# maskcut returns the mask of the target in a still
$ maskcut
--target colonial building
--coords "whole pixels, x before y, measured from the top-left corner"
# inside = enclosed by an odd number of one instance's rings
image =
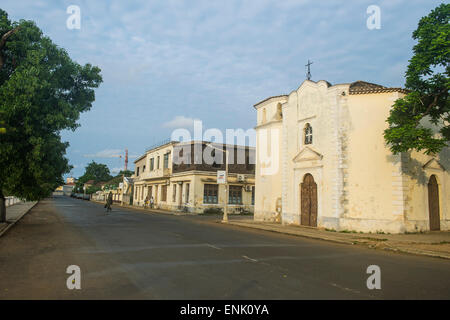
[[[229,213],[253,212],[254,193],[254,176],[255,168],[254,161],[250,163],[254,156],[254,148],[250,147],[238,146],[193,141],[188,143],[169,142],[147,150],[145,154],[135,160],[135,173],[133,177],[133,205],[144,206],[146,198],[154,197],[154,208],[173,211],[180,211],[194,213],[202,213],[222,210],[225,203],[226,194],[225,185],[217,183],[217,171],[226,169],[225,150],[230,151],[228,168],[229,172],[228,177],[229,188],[228,209]],[[208,163],[203,156],[206,148],[212,148],[209,153],[216,159],[221,160]],[[243,155],[244,163],[238,163],[239,155]],[[217,151],[218,157],[214,157]]]
[[[323,227],[336,230],[351,230],[367,232],[383,231],[392,233],[411,232],[425,230],[450,230],[450,148],[446,148],[439,154],[431,155],[415,152],[409,152],[393,155],[384,141],[383,132],[386,128],[390,109],[396,99],[404,96],[406,92],[398,88],[391,88],[360,81],[348,84],[332,85],[325,81],[314,82],[307,80],[296,90],[287,95],[271,97],[256,104],[257,116],[257,154],[256,173],[255,220],[280,221],[285,224],[298,224],[315,227]]]

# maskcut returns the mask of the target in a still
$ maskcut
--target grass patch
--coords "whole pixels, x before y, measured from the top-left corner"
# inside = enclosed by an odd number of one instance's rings
[[[361,239],[365,239],[373,241],[388,241],[388,239],[382,238],[383,239],[377,238],[366,237]]]
[[[436,243],[431,243],[434,245],[446,244],[450,244],[450,241],[443,241]]]
[[[351,230],[343,230],[338,232],[342,233],[357,233],[357,231]]]

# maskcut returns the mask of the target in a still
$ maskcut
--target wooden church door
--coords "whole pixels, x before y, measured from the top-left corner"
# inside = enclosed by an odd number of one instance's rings
[[[313,176],[310,174],[306,174],[303,181],[301,184],[301,225],[317,227],[317,213],[318,209],[317,200],[317,185],[314,180]]]
[[[429,212],[430,230],[440,230],[440,222],[439,195],[439,191],[437,182],[436,178],[433,174],[430,178],[428,185],[428,200]]]

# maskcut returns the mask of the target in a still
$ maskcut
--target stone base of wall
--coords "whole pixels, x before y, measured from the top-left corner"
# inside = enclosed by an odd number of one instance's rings
[[[397,233],[414,232],[429,231],[429,220],[411,220],[407,221],[399,220],[377,219],[340,218],[330,217],[318,217],[318,227],[340,231],[370,232],[375,233],[380,232],[396,234]],[[281,222],[276,220],[276,216],[275,212],[256,211],[254,217],[255,221]],[[282,216],[281,223],[285,225],[300,225],[300,217],[298,214],[283,212]],[[450,220],[440,220],[440,231],[446,231],[450,230]]]
[[[339,219],[334,217],[318,217],[318,219],[317,223],[319,228],[324,228],[336,230],[339,230]],[[282,223],[288,225],[290,224],[295,225],[301,225],[300,216],[298,213],[292,214],[288,214],[290,213],[283,212],[283,216]]]
[[[406,231],[403,221],[395,220],[360,219],[327,217],[318,217],[317,226],[319,228],[324,228],[339,231],[373,232],[372,233],[378,232],[393,233],[402,233]],[[300,216],[297,214],[293,214],[283,213],[283,224],[289,224],[300,225]]]
[[[403,220],[397,220],[375,219],[362,219],[340,218],[339,221],[339,227],[336,231],[341,231],[346,230],[351,231],[364,232],[368,233],[369,232],[375,233],[379,232],[392,233],[404,233],[406,230],[405,225]]]
[[[440,223],[440,229],[443,231],[450,231],[450,220],[441,220]]]
[[[407,233],[408,232],[413,232],[430,231],[430,227],[429,220],[408,220],[410,221],[405,221],[405,225]],[[450,220],[440,220],[440,230],[442,231],[446,231],[450,230]]]
[[[300,217],[298,214],[294,214],[283,211],[282,214],[282,224],[286,224],[287,225],[291,224],[296,225],[300,225]]]
[[[254,216],[254,220],[257,221],[276,222],[281,222],[281,215],[275,212],[271,211],[255,211]]]
[[[339,219],[334,217],[319,217],[318,220],[318,226],[323,228],[335,230],[339,230]]]

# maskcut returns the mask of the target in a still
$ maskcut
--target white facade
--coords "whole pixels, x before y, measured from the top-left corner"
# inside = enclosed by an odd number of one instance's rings
[[[450,199],[449,184],[450,152],[448,148],[437,155],[429,156],[413,152],[394,156],[384,142],[383,132],[387,127],[386,120],[393,102],[404,95],[404,90],[396,88],[388,88],[360,81],[350,84],[331,85],[325,81],[305,81],[299,88],[288,95],[269,98],[257,104],[257,150],[255,212],[255,220],[281,221],[285,224],[306,224],[301,218],[316,216],[317,222],[309,225],[338,230],[351,230],[369,232],[388,232],[395,233],[409,231],[430,230],[427,184],[433,174],[439,185],[439,200],[440,230],[448,230],[450,225],[449,208]],[[313,182],[306,183],[307,175]],[[265,135],[273,139],[264,140]]]

